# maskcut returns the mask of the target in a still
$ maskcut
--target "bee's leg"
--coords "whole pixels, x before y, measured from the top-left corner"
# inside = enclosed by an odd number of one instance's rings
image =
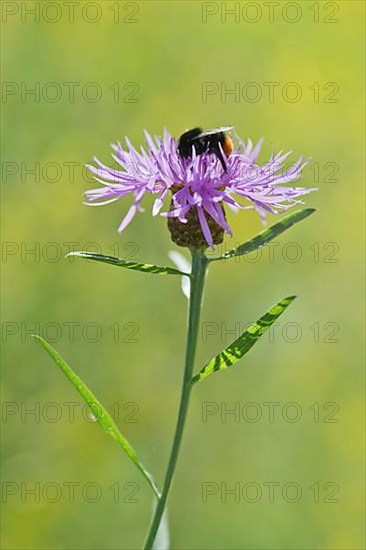
[[[221,151],[219,147],[215,148],[215,153],[216,155],[219,159],[223,168],[224,172],[227,172],[227,168],[225,160]]]

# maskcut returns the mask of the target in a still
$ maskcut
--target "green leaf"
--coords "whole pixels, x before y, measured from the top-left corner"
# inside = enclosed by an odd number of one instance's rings
[[[152,476],[145,468],[139,460],[135,451],[128,441],[121,433],[111,417],[107,411],[85,384],[62,358],[51,345],[49,345],[41,336],[33,335],[36,339],[51,357],[66,376],[91,409],[97,421],[103,430],[118,443],[144,476],[157,497],[159,498],[159,492]]]
[[[144,264],[132,261],[128,261],[111,256],[100,254],[91,253],[84,251],[75,251],[75,252],[68,253],[66,257],[74,256],[86,259],[92,261],[100,262],[143,272],[148,273],[156,274],[173,275],[190,275],[187,273],[185,273],[173,268],[167,267],[161,267],[151,264]]]
[[[205,378],[210,374],[217,371],[223,370],[233,365],[247,353],[254,345],[257,341],[270,327],[292,302],[297,296],[292,296],[282,300],[276,304],[255,323],[248,328],[240,337],[233,342],[224,350],[203,367],[201,371],[192,378],[192,382],[196,382]]]
[[[219,257],[210,258],[209,261],[214,261],[223,260],[242,255],[248,254],[256,250],[265,244],[271,241],[285,231],[295,224],[308,217],[317,210],[313,208],[306,208],[308,209],[299,210],[285,217],[279,222],[262,232],[252,239],[235,248]]]

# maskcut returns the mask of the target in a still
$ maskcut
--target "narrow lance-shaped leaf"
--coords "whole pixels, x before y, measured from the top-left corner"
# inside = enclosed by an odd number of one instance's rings
[[[251,253],[272,240],[295,224],[306,218],[317,210],[313,208],[306,208],[308,209],[299,210],[285,217],[280,221],[262,232],[252,239],[218,257],[209,258],[209,261],[214,261],[223,260]]]
[[[74,256],[93,261],[105,263],[116,266],[147,273],[169,275],[190,275],[187,273],[185,273],[173,268],[167,267],[162,267],[151,264],[145,264],[132,261],[129,261],[114,257],[101,254],[92,253],[84,251],[76,251],[68,254],[66,257]]]
[[[201,371],[192,378],[192,382],[196,382],[205,378],[210,374],[217,371],[223,370],[233,365],[247,353],[254,345],[257,341],[271,326],[276,320],[286,309],[297,296],[292,296],[282,300],[275,305],[255,323],[248,328],[240,337],[233,342],[224,350],[203,367]]]
[[[157,497],[159,498],[159,491],[151,474],[145,468],[139,460],[135,451],[128,441],[121,433],[110,415],[107,411],[85,384],[62,358],[51,345],[49,345],[41,336],[34,335],[37,340],[47,352],[66,376],[91,409],[96,420],[104,431],[118,443],[144,476]]]

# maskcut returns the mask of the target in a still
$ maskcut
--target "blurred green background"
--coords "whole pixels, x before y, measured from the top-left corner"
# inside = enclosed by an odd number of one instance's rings
[[[260,257],[211,266],[206,290],[197,369],[236,336],[227,332],[256,319],[276,301],[293,293],[299,296],[274,330],[233,370],[212,376],[194,391],[186,432],[169,504],[172,549],[363,549],[363,478],[363,234],[360,226],[363,215],[363,2],[353,1],[279,3],[271,22],[267,3],[245,3],[155,2],[77,2],[72,22],[65,2],[41,2],[39,19],[25,11],[34,8],[34,2],[3,2],[3,265],[3,484],[3,549],[127,549],[140,548],[150,521],[152,499],[149,488],[117,446],[83,416],[80,397],[29,335],[36,330],[48,338],[117,418],[120,427],[160,483],[165,470],[177,412],[185,337],[186,305],[178,280],[63,259],[68,250],[96,246],[105,253],[163,265],[170,262],[167,251],[174,249],[162,218],[151,218],[151,202],[120,237],[116,230],[129,204],[123,201],[99,209],[82,206],[82,192],[93,187],[81,167],[95,155],[110,163],[110,143],[128,135],[136,146],[143,142],[142,128],[159,134],[165,125],[174,136],[197,124],[207,128],[232,123],[242,138],[265,139],[261,160],[266,160],[272,149],[292,149],[294,161],[301,153],[314,159],[302,178],[304,185],[320,187],[306,202],[320,211],[283,235],[276,246],[264,249]],[[225,241],[227,249],[262,230],[257,214],[246,212],[230,217],[235,239]],[[201,92],[205,82],[216,82],[219,92],[204,99]],[[203,491],[208,481],[216,494],[204,498]],[[219,93],[240,87],[240,98]],[[276,82],[273,101],[269,101],[268,82]],[[296,88],[285,88],[292,81],[302,97],[291,103]],[[216,413],[203,420],[208,402]],[[76,482],[73,503],[68,495],[71,483]],[[241,416],[225,415],[225,410],[237,408]],[[268,402],[276,403],[271,423]],[[270,484],[274,483],[274,499],[268,498]],[[224,493],[236,486],[239,496]],[[225,16],[225,8],[241,11]],[[23,95],[31,87],[38,95]]]

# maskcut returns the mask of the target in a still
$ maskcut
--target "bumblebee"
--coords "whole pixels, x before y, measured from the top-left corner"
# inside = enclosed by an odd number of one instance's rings
[[[218,128],[204,131],[198,127],[188,130],[181,135],[178,142],[178,152],[182,158],[191,158],[193,147],[197,155],[198,155],[208,152],[216,155],[220,161],[224,171],[227,171],[225,160],[222,154],[221,147],[227,157],[229,156],[233,150],[233,143],[231,138],[225,134],[233,129],[232,125]]]

